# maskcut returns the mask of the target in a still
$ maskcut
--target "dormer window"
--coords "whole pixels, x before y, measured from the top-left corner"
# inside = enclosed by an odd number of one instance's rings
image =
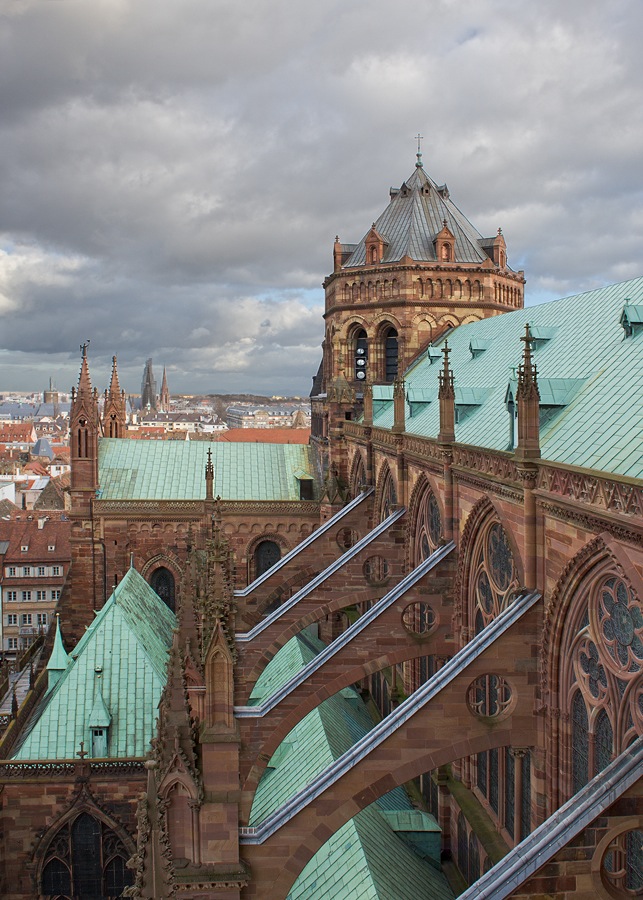
[[[28,545],[22,545],[21,548],[21,552],[28,552],[29,548]]]
[[[630,337],[643,330],[643,306],[631,304],[628,298],[625,302],[620,319],[620,323],[624,330],[626,337]]]
[[[451,262],[451,245],[448,243],[443,243],[441,250],[441,257],[442,261]]]

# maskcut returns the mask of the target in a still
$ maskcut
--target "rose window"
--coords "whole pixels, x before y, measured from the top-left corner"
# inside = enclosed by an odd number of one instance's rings
[[[641,607],[623,581],[611,577],[605,582],[598,598],[597,611],[602,641],[607,651],[607,663],[620,675],[638,672],[643,664],[643,614]]]
[[[610,845],[603,857],[601,874],[603,882],[615,889],[619,896],[640,896],[643,892],[643,830],[631,830],[619,835]]]

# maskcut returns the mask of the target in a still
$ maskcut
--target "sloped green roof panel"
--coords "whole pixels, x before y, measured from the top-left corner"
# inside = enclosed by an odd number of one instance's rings
[[[152,441],[103,438],[99,444],[99,499],[112,500],[197,500],[205,498],[205,472],[208,450],[211,450],[214,470],[214,495],[229,500],[300,500],[300,490],[296,472],[315,473],[316,469],[308,445],[284,444],[171,441]]]
[[[288,900],[428,900],[451,900],[453,894],[441,872],[413,852],[393,831],[382,814],[383,810],[414,816],[411,804],[403,789],[397,788],[358,814],[334,834],[319,850],[304,868],[288,895]],[[372,728],[374,724],[362,700],[350,687],[327,699],[292,730],[273,755],[257,789],[249,823],[254,825],[262,821],[294,793],[313,781],[319,773]],[[324,645],[308,630],[290,640],[273,658],[256,684],[251,703],[267,697],[299,671]]]
[[[168,653],[176,623],[174,614],[134,569],[130,569],[71,653],[71,661],[54,688],[45,697],[35,712],[21,744],[13,756],[17,759],[74,759],[82,740],[86,751],[91,751],[91,726],[109,719],[108,756],[112,758],[145,757],[154,735],[160,697],[166,678]]]
[[[535,352],[543,406],[547,398],[565,406],[558,415],[541,427],[541,454],[543,459],[631,477],[643,478],[643,340],[637,332],[625,337],[620,321],[625,300],[630,297],[632,305],[640,305],[643,298],[643,277],[586,293],[492,317],[479,322],[462,325],[449,334],[450,359],[459,396],[482,389],[482,402],[477,411],[456,424],[456,441],[497,450],[510,449],[510,421],[506,403],[507,385],[514,379],[521,361],[526,323],[548,337]],[[422,358],[404,375],[409,390],[423,389],[437,398],[439,367]],[[436,438],[439,431],[439,403],[428,403],[405,422],[408,432]],[[393,409],[388,405],[379,409],[373,423],[386,429],[393,425]],[[473,360],[468,348],[473,339],[489,343],[489,349]]]

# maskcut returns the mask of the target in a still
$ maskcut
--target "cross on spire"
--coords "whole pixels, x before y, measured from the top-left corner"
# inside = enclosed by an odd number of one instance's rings
[[[415,137],[417,141],[417,152],[416,157],[417,155],[416,167],[420,168],[423,167],[422,158],[421,146],[421,142],[424,138],[419,132]]]

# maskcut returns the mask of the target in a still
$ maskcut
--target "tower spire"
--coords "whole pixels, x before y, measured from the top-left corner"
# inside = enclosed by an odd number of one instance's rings
[[[516,456],[520,458],[540,457],[539,435],[540,427],[540,396],[537,381],[537,369],[532,356],[532,337],[528,322],[525,326],[525,333],[521,340],[524,344],[523,359],[518,372],[518,383],[516,393],[518,420],[518,440],[516,448]]]

